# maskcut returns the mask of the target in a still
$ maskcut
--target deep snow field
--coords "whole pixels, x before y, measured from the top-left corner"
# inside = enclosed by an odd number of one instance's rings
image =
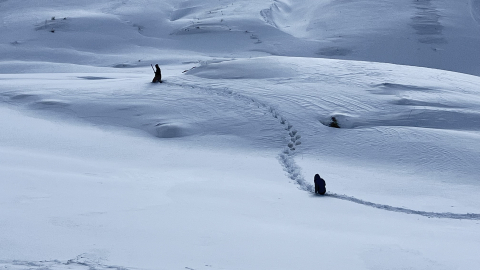
[[[140,0],[21,1],[0,0],[0,269],[14,270],[115,269],[431,269],[480,269],[480,6],[479,0],[351,1],[327,0],[308,1]],[[327,195],[318,197],[312,193],[313,176],[318,172],[327,182]],[[152,84],[152,63],[161,66],[164,84]],[[333,116],[339,121],[340,129],[328,127]]]

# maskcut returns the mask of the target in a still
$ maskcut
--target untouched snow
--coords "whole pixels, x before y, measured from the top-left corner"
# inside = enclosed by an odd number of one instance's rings
[[[479,1],[333,1],[173,1],[128,0],[116,1],[0,1],[0,268],[12,270],[37,269],[386,269],[476,269],[480,264],[480,181],[480,69],[480,45]],[[318,173],[327,181],[327,196],[315,196],[312,192],[313,175]],[[164,84],[151,84],[151,63],[161,64]],[[334,116],[342,128],[327,127]]]

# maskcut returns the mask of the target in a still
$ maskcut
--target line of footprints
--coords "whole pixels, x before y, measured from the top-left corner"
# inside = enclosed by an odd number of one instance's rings
[[[286,126],[286,128],[285,129],[290,132],[289,133],[290,140],[288,143],[288,148],[292,151],[294,151],[296,146],[300,145],[301,143],[300,139],[301,137],[297,130],[293,129],[292,131],[292,127],[294,127],[286,121],[283,117],[280,117],[280,122],[281,124]],[[271,108],[270,109],[270,110],[273,116],[276,118],[279,116],[275,109]]]
[[[290,141],[288,144],[289,149],[293,151],[293,149],[294,151],[296,146],[301,144],[301,141],[299,140],[301,137],[297,132],[296,130],[289,131]]]

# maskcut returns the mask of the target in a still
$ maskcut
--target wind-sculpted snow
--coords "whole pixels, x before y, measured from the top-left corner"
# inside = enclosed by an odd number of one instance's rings
[[[179,86],[200,89],[212,93],[212,92],[238,100],[243,101],[267,112],[273,117],[279,120],[279,123],[284,126],[284,129],[288,132],[287,141],[287,145],[279,155],[278,158],[280,163],[290,179],[297,183],[300,189],[307,191],[313,191],[313,187],[312,184],[308,183],[303,176],[300,168],[296,163],[294,159],[296,148],[302,144],[300,140],[301,136],[298,132],[280,112],[273,106],[256,99],[234,91],[228,88],[223,88],[201,87],[192,83],[188,84],[184,83],[174,83]]]
[[[198,85],[188,84],[178,84],[179,86],[195,88],[210,92],[213,92],[239,100],[243,101],[268,111],[273,117],[280,120],[280,124],[284,125],[285,130],[289,131],[289,139],[287,147],[279,155],[279,160],[288,177],[296,183],[300,189],[310,192],[314,192],[313,185],[305,180],[300,168],[294,160],[296,147],[301,144],[299,140],[301,137],[293,127],[293,125],[284,118],[274,106],[269,105],[254,98],[238,93],[233,90],[226,88],[220,89],[200,87]],[[470,220],[480,220],[480,214],[474,213],[468,213],[464,214],[445,212],[435,212],[421,211],[405,208],[375,203],[359,199],[352,196],[344,195],[328,192],[325,196],[343,200],[383,210],[409,214],[419,215],[431,218],[465,219]]]
[[[245,269],[318,269],[318,257],[324,269],[469,269],[479,264],[480,222],[480,166],[480,78],[446,71],[480,74],[480,4],[480,0],[452,1],[424,0],[396,0],[374,1],[329,0],[313,1],[287,0],[258,1],[250,0],[91,0],[75,1],[0,0],[0,210],[0,269],[10,270]],[[327,196],[313,194],[313,175],[318,173],[327,181]],[[160,64],[165,83],[153,85],[151,64]],[[334,116],[340,128],[330,128]]]
[[[391,127],[400,126],[430,128],[450,130],[477,130],[476,119],[478,114],[470,109],[468,110],[456,105],[456,101],[449,98],[448,86],[431,86],[420,83],[406,84],[393,81],[366,87],[368,93],[379,96],[374,98],[382,99],[387,96],[388,107],[394,104],[396,112],[389,114],[384,108],[381,114],[362,115],[358,112],[368,112],[377,110],[367,103],[363,103],[358,100],[349,92],[344,96],[339,92],[325,100],[326,93],[319,94],[307,92],[304,85],[298,88],[302,91],[290,91],[289,95],[279,98],[281,92],[272,88],[263,92],[263,97],[272,97],[268,104],[260,102],[256,98],[234,93],[234,89],[241,83],[246,92],[254,94],[261,90],[255,90],[257,82],[253,82],[252,78],[269,80],[273,77],[279,77],[288,80],[290,84],[298,83],[301,79],[303,68],[307,72],[313,69],[285,63],[275,63],[275,59],[269,58],[262,62],[255,62],[255,66],[248,64],[250,60],[227,61],[210,65],[205,65],[190,72],[187,74],[208,79],[219,79],[226,78],[238,80],[238,84],[225,81],[216,85],[225,85],[223,93],[231,94],[265,109],[273,116],[280,119],[292,140],[279,156],[279,160],[288,176],[292,180],[303,190],[313,192],[313,186],[305,180],[301,168],[295,161],[295,149],[298,145],[295,139],[299,136],[297,130],[293,129],[291,121],[286,122],[284,116],[279,113],[279,107],[285,106],[284,111],[289,112],[288,106],[300,104],[299,110],[309,110],[316,111],[327,103],[334,108],[342,105],[354,113],[350,114],[337,113],[333,114],[342,124],[342,128],[352,128]],[[439,218],[462,219],[480,219],[480,214],[470,213],[465,214],[421,211],[361,200],[351,196],[331,193],[327,196],[383,210]],[[436,158],[444,156],[449,159],[453,159],[455,154],[444,149],[428,148],[428,152],[435,153]],[[271,67],[271,71],[261,78],[258,74],[260,69],[267,69]],[[305,121],[301,118],[294,118],[301,124],[297,124],[305,133]],[[317,75],[309,74],[310,79]],[[326,78],[317,78],[321,82]],[[316,102],[314,100],[319,97],[323,97]],[[408,110],[402,107],[411,106]],[[268,67],[263,65],[268,62]],[[421,147],[427,147],[424,143]],[[469,90],[464,93],[469,94]],[[417,116],[421,112],[421,117]]]
[[[457,219],[476,220],[480,220],[480,214],[476,213],[468,213],[464,214],[445,212],[433,212],[413,210],[411,209],[381,204],[376,203],[363,200],[351,196],[332,193],[329,192],[324,195],[331,197],[343,200],[352,202],[363,205],[368,206],[379,209],[389,211],[410,214],[419,215],[431,218],[438,218]]]
[[[73,259],[66,261],[55,260],[35,261],[23,261],[19,260],[5,261],[0,261],[0,268],[7,270],[65,270],[69,269],[78,270],[127,270],[133,268],[127,268],[119,266],[106,265],[100,262],[102,260],[94,260],[87,258],[82,255],[80,255]]]

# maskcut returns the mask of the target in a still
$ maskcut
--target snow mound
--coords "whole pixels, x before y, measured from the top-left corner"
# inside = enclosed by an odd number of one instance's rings
[[[177,138],[187,136],[192,134],[190,133],[192,133],[190,128],[184,124],[176,123],[168,123],[164,124],[162,123],[158,123],[155,128],[154,135],[159,138]]]
[[[65,108],[69,106],[69,103],[61,100],[53,99],[44,99],[32,103],[30,106],[36,109],[48,109],[61,108]]]
[[[261,58],[249,59],[243,59],[231,61],[226,61],[218,63],[206,63],[201,66],[191,70],[187,74],[210,79],[259,79],[274,78],[291,77],[297,74],[291,69],[290,64],[273,57],[265,57],[267,58],[259,57]]]

